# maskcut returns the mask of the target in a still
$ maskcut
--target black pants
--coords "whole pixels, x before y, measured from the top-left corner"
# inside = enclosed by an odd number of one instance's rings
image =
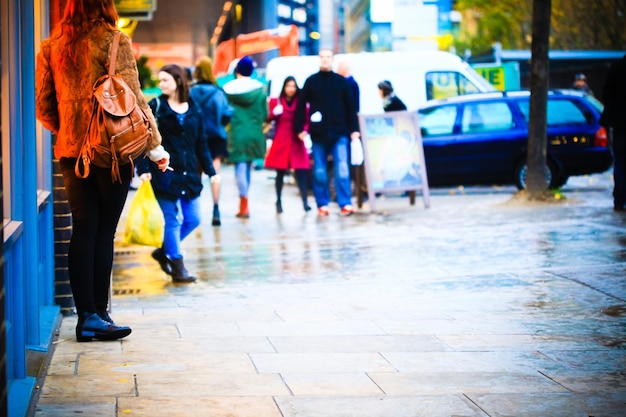
[[[624,209],[626,202],[626,130],[613,130],[612,135],[612,147],[614,159],[614,188],[613,192],[614,202],[614,207],[617,209]]]
[[[129,163],[120,167],[122,183],[112,182],[110,169],[91,166],[90,176],[83,180],[74,174],[75,158],[63,158],[59,161],[64,180],[64,184],[72,216],[72,232],[68,254],[68,266],[71,286],[75,304],[78,311],[90,311],[103,310],[107,308],[114,249],[114,239],[116,230],[127,196],[132,175]]]
[[[307,199],[308,195],[308,183],[309,169],[295,169],[294,172],[295,179],[303,201]],[[277,170],[276,173],[275,186],[277,201],[281,200],[284,181],[284,177],[288,170]]]

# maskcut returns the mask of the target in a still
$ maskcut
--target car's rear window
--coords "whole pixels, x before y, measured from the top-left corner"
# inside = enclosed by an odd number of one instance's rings
[[[550,126],[577,125],[586,124],[587,120],[583,112],[573,101],[564,99],[549,99],[547,105],[547,125]],[[528,99],[523,101],[518,101],[519,107],[528,124],[530,117],[530,103]]]
[[[585,100],[595,108],[598,113],[602,114],[604,109],[604,108],[603,104],[594,97],[590,95],[585,95]]]

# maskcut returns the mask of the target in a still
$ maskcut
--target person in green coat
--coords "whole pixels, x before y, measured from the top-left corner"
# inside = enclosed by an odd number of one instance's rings
[[[254,62],[247,56],[240,59],[235,69],[236,79],[228,82],[223,87],[230,104],[234,111],[231,118],[228,145],[229,160],[235,164],[235,173],[240,199],[239,211],[236,217],[243,218],[249,218],[248,195],[253,160],[264,159],[266,150],[266,140],[263,128],[264,123],[268,116],[267,99],[264,86],[261,82],[250,77],[254,69]]]

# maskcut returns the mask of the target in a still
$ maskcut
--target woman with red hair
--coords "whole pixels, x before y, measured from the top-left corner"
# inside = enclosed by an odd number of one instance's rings
[[[83,180],[75,175],[74,168],[89,125],[92,108],[93,85],[100,77],[108,72],[109,52],[115,32],[118,16],[113,0],[68,0],[62,20],[48,39],[43,41],[37,58],[36,75],[36,115],[46,128],[56,135],[54,154],[59,162],[72,215],[72,232],[68,254],[68,267],[72,292],[78,315],[76,337],[79,342],[98,340],[116,340],[132,333],[129,327],[116,325],[108,313],[108,300],[114,249],[114,236],[126,199],[132,175],[130,163],[119,167],[123,183],[111,182],[110,168],[92,166],[89,176]],[[122,32],[119,43],[116,70],[136,95],[138,104],[149,117],[153,135],[147,156],[163,171],[169,166],[169,155],[160,144],[161,137],[149,107],[140,89],[139,78],[130,38]]]

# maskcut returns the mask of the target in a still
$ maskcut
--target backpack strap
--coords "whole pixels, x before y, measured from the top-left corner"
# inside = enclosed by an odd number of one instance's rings
[[[120,37],[121,33],[120,31],[116,31],[114,35],[112,44],[110,50],[110,61],[108,75],[113,77],[115,74],[116,62],[117,56]]]
[[[89,124],[81,149],[80,155],[77,159],[75,167],[75,175],[80,178],[87,178],[90,173],[90,165],[92,157],[87,147],[89,140],[88,142],[89,131],[91,130],[91,126],[94,122],[94,116],[95,116],[98,104],[97,99],[93,97],[93,104]],[[118,49],[121,32],[117,30],[114,35],[109,55],[110,55],[110,59],[108,75],[110,76],[114,76]]]

